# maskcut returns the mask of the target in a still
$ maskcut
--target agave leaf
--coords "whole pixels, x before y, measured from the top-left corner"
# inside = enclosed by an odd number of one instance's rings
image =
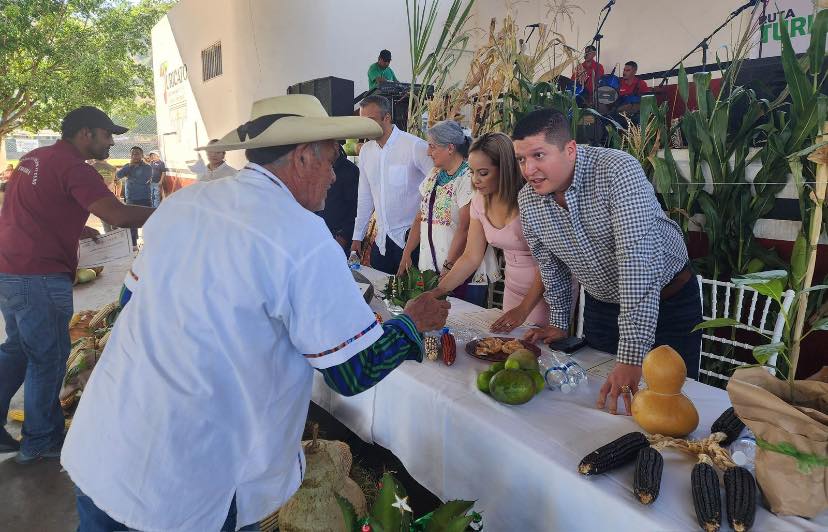
[[[426,527],[426,532],[440,532],[450,530],[450,523],[459,518],[465,518],[466,512],[474,506],[474,501],[451,500],[438,508],[433,513],[431,519]],[[471,522],[471,516],[469,516],[469,522],[464,525],[464,527],[459,529],[459,532],[464,531],[466,526]]]

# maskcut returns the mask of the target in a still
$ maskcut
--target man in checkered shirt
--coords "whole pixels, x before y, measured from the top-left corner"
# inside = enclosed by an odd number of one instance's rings
[[[573,275],[585,288],[584,330],[587,341],[592,347],[617,354],[617,365],[600,391],[598,408],[608,406],[610,413],[617,413],[617,397],[622,395],[628,415],[632,396],[637,390],[643,357],[654,345],[670,345],[683,356],[691,377],[697,376],[701,333],[691,333],[692,328],[702,321],[699,288],[688,262],[688,253],[679,227],[666,217],[641,166],[635,158],[619,150],[576,145],[566,118],[558,111],[543,109],[531,113],[517,123],[513,136],[518,161],[527,183],[518,197],[523,231],[540,269],[550,310],[550,325],[528,333],[527,339],[550,342],[567,336],[572,300],[571,282]]]

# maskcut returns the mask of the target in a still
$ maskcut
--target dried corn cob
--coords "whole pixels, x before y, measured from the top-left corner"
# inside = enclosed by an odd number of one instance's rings
[[[67,359],[66,367],[68,368],[72,366],[77,358],[86,350],[94,348],[94,337],[83,337],[75,343],[75,345],[72,349],[68,358]]]
[[[82,316],[81,313],[74,313],[71,318],[68,327],[71,328],[78,324],[80,321]]]
[[[440,351],[440,343],[438,338],[434,336],[426,336],[424,339],[424,347],[426,355],[429,360],[435,361],[438,359]]]
[[[745,532],[751,528],[754,522],[756,507],[756,485],[751,472],[742,467],[733,467],[724,472],[725,497],[728,519],[731,528],[737,532]]]
[[[95,329],[98,325],[102,324],[106,318],[111,312],[119,307],[119,303],[116,301],[103,306],[95,315],[89,323],[88,325],[89,329]]]
[[[455,361],[456,357],[456,342],[454,336],[449,332],[448,328],[444,328],[440,340],[442,355],[444,363],[448,366],[452,365]]]
[[[103,349],[106,345],[111,335],[111,329],[106,331],[102,337],[98,340],[98,347],[99,349]]]
[[[695,511],[699,526],[707,532],[715,532],[719,530],[721,522],[721,498],[718,475],[712,465],[705,463],[697,463],[692,470],[691,479],[691,487]]]
[[[724,447],[729,445],[738,438],[745,426],[745,424],[736,416],[734,408],[730,407],[721,414],[711,426],[711,433],[721,432],[726,434],[727,438],[719,444]]]
[[[634,492],[642,504],[651,504],[656,500],[659,494],[663,468],[663,457],[657,450],[651,447],[646,447],[639,450],[636,462],[634,478]]]
[[[631,432],[603,446],[584,457],[577,468],[582,475],[591,475],[600,474],[624,465],[634,460],[641,449],[650,445],[647,439],[641,432]]]

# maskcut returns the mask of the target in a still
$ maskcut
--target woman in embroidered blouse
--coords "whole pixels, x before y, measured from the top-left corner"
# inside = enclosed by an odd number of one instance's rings
[[[434,162],[435,166],[420,186],[421,204],[412,226],[398,271],[400,275],[412,265],[411,253],[419,245],[419,270],[436,270],[444,275],[451,271],[456,260],[462,255],[466,245],[470,220],[470,205],[474,192],[471,172],[465,159],[470,143],[459,124],[453,121],[444,121],[436,124],[428,130],[428,152]],[[500,278],[494,249],[483,249],[481,260],[453,288],[455,296],[481,306],[485,305],[488,283],[496,281]]]
[[[503,133],[488,133],[479,138],[471,147],[468,159],[473,174],[472,183],[477,192],[471,202],[469,231],[464,253],[448,274],[442,278],[436,291],[441,295],[448,293],[459,284],[482,262],[487,245],[502,248],[505,259],[505,287],[503,305],[504,315],[491,326],[494,332],[509,332],[526,322],[543,326],[547,325],[549,320],[548,306],[543,297],[543,286],[538,266],[531,253],[522,231],[518,207],[518,194],[525,183],[519,169],[511,139]]]

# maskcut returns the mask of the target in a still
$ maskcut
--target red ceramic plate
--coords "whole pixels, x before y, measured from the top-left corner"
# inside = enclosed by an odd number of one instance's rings
[[[466,345],[466,352],[470,355],[481,360],[487,361],[491,363],[505,361],[509,356],[506,352],[500,351],[487,355],[477,354],[477,347],[482,340],[486,340],[486,338],[471,340]],[[523,340],[507,337],[489,337],[492,338],[496,338],[504,342],[517,341],[521,343],[524,348],[534,353],[537,358],[542,353],[539,347]]]

